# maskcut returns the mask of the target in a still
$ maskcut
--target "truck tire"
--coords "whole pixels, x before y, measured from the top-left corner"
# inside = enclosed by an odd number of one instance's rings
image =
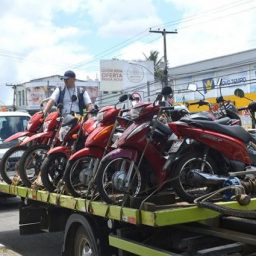
[[[74,243],[74,256],[92,255],[99,256],[101,255],[99,251],[98,252],[97,242],[95,237],[93,233],[92,232],[91,227],[88,223],[88,225],[85,229],[81,224],[78,228],[76,232]]]
[[[108,238],[110,231],[107,226],[107,222],[104,220],[95,216],[84,215],[75,213],[71,215],[67,221],[65,228],[64,241],[62,252],[62,256],[80,256],[84,255],[101,256],[109,256],[116,255],[116,248],[111,247],[108,242]]]

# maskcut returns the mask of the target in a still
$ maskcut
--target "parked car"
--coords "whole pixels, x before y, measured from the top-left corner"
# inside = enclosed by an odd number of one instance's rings
[[[18,132],[23,131],[26,129],[29,118],[30,120],[30,115],[26,112],[13,111],[9,111],[7,112],[0,112],[0,160],[8,149],[17,143],[19,141],[4,142],[5,139],[14,134]]]

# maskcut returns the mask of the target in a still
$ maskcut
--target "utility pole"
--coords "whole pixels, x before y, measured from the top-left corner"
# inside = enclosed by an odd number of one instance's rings
[[[16,102],[17,90],[17,85],[15,84],[6,84],[6,86],[11,86],[14,91],[13,98],[13,111],[16,111],[17,110],[16,106]]]
[[[154,33],[161,33],[163,37],[164,56],[164,72],[163,83],[163,87],[169,86],[168,85],[168,63],[167,58],[166,41],[166,34],[176,34],[178,33],[177,30],[173,31],[166,31],[165,29],[161,30],[151,30],[151,27],[149,32]]]

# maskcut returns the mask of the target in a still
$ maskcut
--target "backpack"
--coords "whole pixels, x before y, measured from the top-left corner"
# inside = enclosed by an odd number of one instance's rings
[[[81,92],[79,92],[79,88],[77,88],[77,95],[78,99],[79,113],[81,115],[83,115],[83,110],[86,106],[85,105],[83,96],[84,92],[84,90]],[[65,86],[63,90],[62,91],[61,87],[59,87],[59,91],[60,91],[59,97],[57,103],[56,103],[57,105],[61,103],[62,104],[63,104],[65,92],[66,87]]]

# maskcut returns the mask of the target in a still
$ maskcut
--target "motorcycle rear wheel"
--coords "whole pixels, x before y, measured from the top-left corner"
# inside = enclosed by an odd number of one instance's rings
[[[55,154],[49,154],[44,160],[41,166],[41,176],[42,182],[47,191],[52,192],[55,190],[59,182],[63,176],[67,161],[67,157],[65,154],[61,153],[57,153]]]
[[[126,158],[118,158],[111,161],[104,161],[101,165],[98,171],[96,179],[97,188],[99,193],[101,197],[106,203],[113,204],[121,205],[127,203],[122,200],[126,199],[126,195],[127,196],[135,197],[146,191],[145,190],[146,184],[146,179],[145,175],[141,172],[135,162],[132,170],[128,187],[124,187],[126,181],[127,175],[131,162],[131,160]],[[118,185],[121,188],[117,188]]]
[[[171,179],[173,179],[170,184],[180,198],[181,199],[188,202],[193,203],[195,199],[199,197],[209,193],[212,191],[213,187],[209,187],[205,186],[204,187],[200,186],[197,187],[196,184],[191,184],[191,182],[189,174],[191,171],[196,169],[199,170],[203,161],[203,154],[199,152],[192,152],[187,154],[178,161],[171,171]],[[211,156],[207,156],[204,169],[204,173],[215,174],[220,174],[221,169],[217,167],[217,165]]]
[[[37,177],[40,172],[41,166],[46,156],[47,151],[50,149],[50,145],[45,145],[41,144],[43,145],[35,145],[27,149],[23,155],[22,156],[19,162],[19,171],[20,177],[24,185],[28,187],[31,187],[32,183],[36,180]]]
[[[12,184],[12,180],[15,175],[19,174],[18,168],[18,164],[21,157],[27,149],[27,146],[18,145],[11,148],[7,151],[5,153],[3,156],[3,157],[0,162],[0,171],[2,179],[8,184]]]

